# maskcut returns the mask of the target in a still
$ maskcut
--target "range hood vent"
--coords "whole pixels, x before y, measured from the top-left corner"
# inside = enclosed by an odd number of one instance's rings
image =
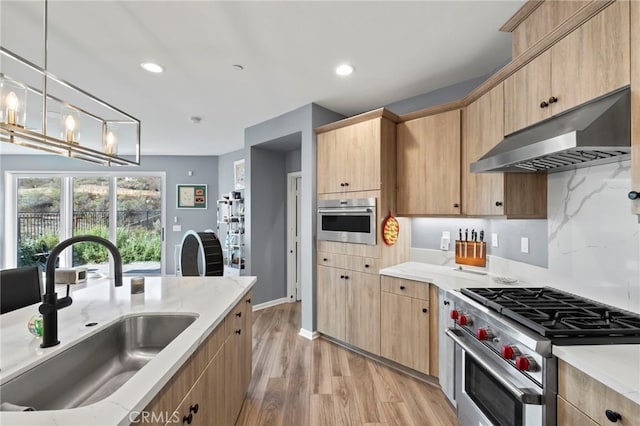
[[[607,163],[630,158],[631,147],[630,124],[630,88],[626,87],[527,128],[520,130],[509,135],[479,160],[469,165],[472,173],[489,172],[555,172]]]

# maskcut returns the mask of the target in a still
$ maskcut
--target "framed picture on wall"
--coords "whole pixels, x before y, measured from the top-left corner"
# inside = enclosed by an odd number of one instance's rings
[[[235,185],[234,186],[236,190],[245,188],[245,160],[243,159],[234,162],[234,181]]]
[[[177,184],[177,209],[207,209],[207,184]]]

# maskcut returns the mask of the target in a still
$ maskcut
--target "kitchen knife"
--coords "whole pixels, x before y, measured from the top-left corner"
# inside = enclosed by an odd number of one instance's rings
[[[479,238],[480,242],[483,242],[484,240],[484,232],[482,229],[480,232]]]
[[[466,228],[465,231],[465,241],[468,241],[468,228]]]
[[[459,240],[462,241],[462,230],[463,229],[459,228]]]

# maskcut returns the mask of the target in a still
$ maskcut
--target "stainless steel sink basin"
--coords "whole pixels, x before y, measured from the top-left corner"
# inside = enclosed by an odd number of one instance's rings
[[[191,324],[196,320],[196,315],[168,314],[157,315],[149,314],[141,314],[124,318],[87,338],[11,380],[0,387],[0,401],[24,406],[33,407],[37,410],[53,410],[80,407],[97,402],[112,394]]]

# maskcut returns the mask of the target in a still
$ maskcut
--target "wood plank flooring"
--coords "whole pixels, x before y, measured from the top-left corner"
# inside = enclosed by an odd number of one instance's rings
[[[323,339],[310,341],[298,335],[300,328],[300,303],[288,303],[255,312],[253,328],[253,377],[236,426],[279,425],[304,426],[329,425],[397,425],[405,426],[441,425],[446,426],[458,424],[455,413],[446,401],[444,394],[435,386],[424,383]]]

